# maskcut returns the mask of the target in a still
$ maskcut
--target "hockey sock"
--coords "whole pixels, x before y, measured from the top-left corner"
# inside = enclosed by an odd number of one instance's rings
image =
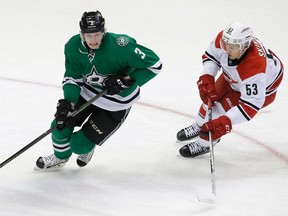
[[[73,152],[77,154],[84,154],[90,152],[95,146],[95,144],[88,139],[84,134],[82,130],[78,130],[80,131],[73,133],[73,134],[70,141],[70,147],[72,151]]]

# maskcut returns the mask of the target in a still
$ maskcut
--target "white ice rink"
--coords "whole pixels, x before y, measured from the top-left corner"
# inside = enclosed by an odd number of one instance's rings
[[[288,216],[288,155],[287,114],[288,100],[287,77],[286,73],[274,104],[262,110],[250,123],[235,126],[231,134],[223,137],[222,142],[215,147],[216,179],[217,196],[215,205],[200,203],[197,199],[198,195],[211,193],[209,154],[192,159],[181,158],[178,154],[178,150],[183,144],[176,142],[176,131],[192,123],[200,105],[196,82],[202,70],[201,57],[207,46],[220,30],[226,27],[230,22],[239,20],[251,25],[256,36],[272,49],[283,60],[284,66],[288,67],[288,32],[287,28],[288,12],[288,3],[283,0],[244,0],[240,1],[228,0],[209,1],[189,0],[149,0],[144,1],[126,0],[0,0],[0,132],[1,136],[0,149],[0,162],[2,162],[47,130],[53,117],[57,100],[63,96],[60,86],[64,70],[63,46],[72,35],[78,34],[78,23],[83,11],[100,10],[105,18],[108,31],[127,34],[136,38],[139,43],[151,48],[160,56],[163,62],[163,70],[158,76],[142,88],[142,98],[132,109],[125,124],[107,142],[97,149],[91,162],[86,168],[77,168],[74,154],[66,166],[61,169],[47,172],[35,172],[33,168],[38,156],[53,153],[49,135],[5,166],[0,169],[0,216],[9,216],[136,216]]]

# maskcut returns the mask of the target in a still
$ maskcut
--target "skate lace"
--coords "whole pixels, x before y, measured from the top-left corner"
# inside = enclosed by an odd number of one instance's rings
[[[184,129],[185,134],[187,138],[192,137],[193,137],[199,134],[200,128],[196,123],[193,124],[185,128]]]
[[[78,158],[78,160],[80,160],[87,163],[90,161],[93,155],[94,151],[94,149],[88,153],[79,155]]]
[[[188,144],[189,149],[192,154],[194,154],[202,152],[206,150],[206,148],[201,146],[197,141],[195,142],[191,142],[193,143]]]
[[[66,160],[63,160],[56,158],[54,154],[53,154],[46,156],[42,157],[43,159],[44,164],[47,166],[52,166],[57,164],[60,163],[64,162]]]
[[[43,161],[48,164],[49,164],[54,161],[55,157],[54,154],[50,154],[52,155],[45,156],[43,157]]]

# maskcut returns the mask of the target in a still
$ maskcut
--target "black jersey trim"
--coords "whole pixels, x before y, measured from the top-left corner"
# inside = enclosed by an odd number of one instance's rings
[[[260,108],[251,103],[240,98],[239,101],[245,104],[246,105],[247,105],[258,111],[260,110]]]
[[[110,101],[111,101],[121,104],[127,104],[131,102],[137,98],[140,94],[140,87],[137,92],[134,96],[129,99],[124,101],[118,100],[118,99],[106,96],[105,95],[103,96],[102,97]],[[98,94],[101,92],[97,91],[97,90],[86,83],[84,83],[84,87],[88,89],[90,91],[97,95]]]
[[[83,86],[83,81],[77,81],[76,79],[68,77],[65,77],[62,82],[62,85],[65,85],[67,83],[73,84],[74,82],[74,84],[79,86]]]
[[[246,119],[248,121],[252,120],[251,119],[242,108],[240,105],[237,105],[237,107],[241,113]]]
[[[221,65],[219,61],[213,56],[206,51],[205,52],[206,56],[210,59],[214,61],[220,68],[221,66]]]
[[[282,74],[283,73],[283,69],[282,66],[277,76],[270,85],[267,86],[266,89],[267,92],[265,93],[268,94],[270,92],[276,90],[274,89],[273,89],[269,91],[268,90],[270,87],[274,85],[274,84],[279,78]]]

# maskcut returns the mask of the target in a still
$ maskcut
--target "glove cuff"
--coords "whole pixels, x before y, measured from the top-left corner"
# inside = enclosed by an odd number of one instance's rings
[[[214,76],[213,76],[209,74],[205,74],[201,76],[200,75],[198,82],[197,80],[197,85],[200,86],[202,85],[213,84],[215,83],[215,79]]]
[[[129,86],[128,87],[133,85],[135,82],[135,80],[131,79],[126,80],[124,77],[121,77],[120,80],[122,83],[122,87],[125,88],[125,86]]]
[[[219,119],[221,123],[223,128],[225,129],[226,133],[230,133],[232,129],[232,124],[230,118],[224,115],[222,116],[220,116]]]

